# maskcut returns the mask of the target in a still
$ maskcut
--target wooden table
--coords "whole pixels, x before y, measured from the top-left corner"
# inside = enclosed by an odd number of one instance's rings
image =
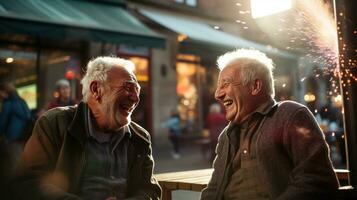
[[[172,200],[172,190],[187,190],[200,192],[204,188],[205,188],[209,181],[211,177],[213,170],[212,168],[209,169],[194,170],[188,171],[174,172],[158,174],[155,175],[163,191],[162,198],[164,200]],[[349,171],[342,169],[336,169],[335,171],[337,175],[339,180],[347,180]]]

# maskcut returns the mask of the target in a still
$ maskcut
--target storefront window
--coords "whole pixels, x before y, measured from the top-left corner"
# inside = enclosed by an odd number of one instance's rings
[[[26,102],[31,109],[37,109],[37,90],[36,83],[37,79],[36,68],[36,60],[37,56],[35,51],[31,48],[27,48],[14,45],[9,45],[7,46],[0,46],[0,57],[1,61],[0,70],[0,80],[6,80],[12,82],[15,86],[19,94]]]
[[[82,70],[80,51],[81,43],[72,41],[61,40],[61,43],[56,40],[35,38],[27,35],[13,34],[1,34],[0,38],[3,42],[0,46],[0,80],[10,81],[14,84],[19,95],[25,100],[35,116],[47,110],[48,104],[53,98],[55,94],[55,84],[58,79],[68,79],[71,85],[71,96],[75,99],[81,99],[81,89],[80,82]]]
[[[117,52],[118,56],[127,59],[131,60],[135,65],[135,70],[134,72],[141,87],[140,96],[140,102],[137,107],[134,111],[132,115],[132,120],[138,123],[151,133],[152,133],[152,120],[151,111],[152,107],[151,94],[150,67],[150,49],[146,47],[134,46],[121,44],[117,46]]]
[[[135,74],[139,82],[145,82],[149,81],[148,63],[148,59],[140,57],[131,57],[129,58],[135,65]]]
[[[151,115],[148,114],[151,113],[151,100],[149,71],[149,59],[145,57],[135,56],[123,56],[125,57],[132,61],[135,65],[135,70],[134,72],[141,87],[140,98],[140,102],[137,107],[134,111],[132,117],[133,120],[141,125],[147,130],[151,131]]]
[[[179,62],[176,63],[177,80],[177,84],[176,91],[179,99],[178,106],[178,110],[182,121],[184,122],[188,132],[196,130],[199,123],[199,106],[198,108],[199,100],[199,81],[200,67],[198,63],[194,62],[200,60],[196,57],[191,55],[178,55]]]
[[[29,108],[32,109],[36,109],[37,107],[37,86],[34,82],[33,84],[25,85],[27,86],[17,87],[16,89],[19,95],[25,100],[28,105]]]
[[[56,95],[55,84],[58,80],[62,79],[66,79],[70,82],[71,90],[71,99],[81,99],[80,93],[81,65],[78,53],[74,52],[55,50],[49,50],[45,49],[41,55],[40,60],[40,73],[42,77],[43,77],[39,86],[43,95],[41,101],[43,108],[47,108],[48,104]]]

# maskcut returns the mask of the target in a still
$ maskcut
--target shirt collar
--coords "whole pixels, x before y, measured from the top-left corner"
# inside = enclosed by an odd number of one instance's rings
[[[226,131],[229,138],[231,133],[236,131],[236,127],[237,129],[238,130],[243,127],[247,127],[249,121],[252,120],[254,115],[259,114],[263,116],[268,114],[273,108],[277,106],[277,105],[276,101],[272,98],[269,98],[269,100],[262,104],[257,108],[243,120],[243,122],[239,124],[233,122],[229,122],[227,129],[227,131]]]
[[[245,124],[251,120],[253,116],[259,114],[263,116],[268,114],[277,104],[275,100],[273,98],[269,98],[266,102],[263,103],[259,106],[252,112],[244,118],[240,124],[244,125]]]
[[[256,110],[252,112],[252,116],[253,115],[256,113],[258,113],[262,115],[266,115],[277,105],[276,101],[272,98],[268,98],[270,99],[266,102],[260,105]]]
[[[87,108],[88,110],[87,114],[88,128],[89,136],[93,138],[99,142],[100,143],[102,143],[110,141],[113,135],[113,134],[123,136],[120,138],[122,138],[126,135],[128,135],[130,139],[132,134],[128,125],[126,125],[118,130],[114,132],[110,133],[103,132],[95,130],[95,129],[93,126],[92,117],[91,117],[89,108]]]

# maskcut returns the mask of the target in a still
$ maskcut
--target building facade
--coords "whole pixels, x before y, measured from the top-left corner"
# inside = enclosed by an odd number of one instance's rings
[[[41,0],[28,2],[4,0],[0,4],[6,10],[0,13],[1,28],[0,41],[0,54],[1,60],[0,77],[11,79],[32,109],[42,110],[53,97],[54,84],[58,79],[65,78],[71,81],[73,98],[81,99],[80,81],[86,64],[93,57],[104,55],[115,55],[132,60],[136,65],[136,74],[142,87],[141,101],[133,116],[134,120],[139,122],[154,135],[165,134],[160,124],[169,117],[172,111],[177,110],[180,114],[185,135],[189,137],[200,136],[209,106],[215,101],[214,94],[218,73],[216,66],[217,57],[227,51],[239,48],[253,48],[263,51],[273,58],[276,64],[275,74],[276,100],[290,99],[303,100],[305,86],[301,82],[301,72],[299,72],[299,56],[276,48],[266,43],[267,40],[251,27],[246,31],[243,23],[237,23],[237,13],[243,9],[237,10],[235,3],[215,0],[154,0],[99,0],[95,1],[77,0],[59,0],[49,1]]]
[[[295,99],[299,94],[297,90],[298,80],[298,56],[268,45],[245,39],[246,33],[238,29],[237,23],[233,16],[235,10],[232,2],[225,2],[213,0],[205,1],[186,0],[158,1],[144,0],[140,1],[130,0],[127,7],[141,19],[146,25],[166,38],[166,49],[153,49],[151,56],[152,84],[153,129],[156,134],[164,134],[160,125],[170,114],[173,110],[177,110],[181,117],[184,134],[189,137],[198,137],[202,134],[202,130],[205,126],[204,122],[210,105],[215,102],[214,93],[219,72],[216,66],[216,58],[225,52],[239,48],[254,48],[264,52],[274,59],[277,68],[275,72],[277,95],[277,99]]]
[[[0,79],[10,81],[14,83],[19,93],[26,101],[34,113],[46,110],[48,104],[56,94],[54,92],[56,81],[64,78],[70,81],[72,98],[81,99],[81,87],[80,82],[87,62],[92,58],[104,55],[116,55],[133,60],[137,67],[136,71],[139,81],[143,88],[141,97],[142,102],[133,117],[149,130],[151,130],[151,116],[146,116],[147,113],[151,113],[150,81],[151,79],[149,71],[150,61],[150,52],[152,48],[164,48],[165,39],[148,28],[126,9],[126,2],[119,0],[99,0],[95,1],[77,0],[61,0],[47,1],[43,0],[29,1],[18,0],[12,1],[5,0],[0,2],[1,9],[0,16],[0,56],[1,60],[0,71]]]

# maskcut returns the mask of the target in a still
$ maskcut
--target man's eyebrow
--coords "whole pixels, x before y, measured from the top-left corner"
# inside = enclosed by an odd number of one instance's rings
[[[233,81],[233,78],[231,77],[226,77],[221,79],[223,80],[221,81]]]

